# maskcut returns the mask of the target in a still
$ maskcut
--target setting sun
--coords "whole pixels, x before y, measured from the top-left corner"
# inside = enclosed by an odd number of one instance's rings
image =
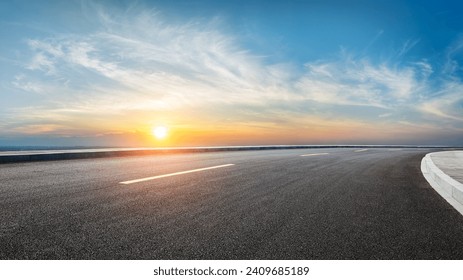
[[[152,130],[152,134],[158,139],[163,139],[167,136],[168,132],[168,131],[167,127],[163,126],[157,126]]]

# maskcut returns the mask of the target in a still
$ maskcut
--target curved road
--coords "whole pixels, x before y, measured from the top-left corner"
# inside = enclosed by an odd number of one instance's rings
[[[420,160],[430,149],[309,149],[232,152],[57,161],[0,165],[0,259],[463,259],[463,217],[430,187],[420,172]]]

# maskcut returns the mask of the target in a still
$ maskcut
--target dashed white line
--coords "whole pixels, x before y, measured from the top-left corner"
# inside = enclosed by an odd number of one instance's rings
[[[314,156],[323,155],[327,155],[330,153],[312,153],[314,154],[309,154],[299,155],[304,157],[307,156]]]
[[[369,150],[367,149],[363,149],[354,151],[355,152],[363,152]]]
[[[233,164],[223,164],[225,165],[221,165],[203,168],[196,169],[178,172],[161,175],[149,177],[138,179],[121,182],[118,184],[127,184],[125,185],[141,182],[158,179],[173,176],[202,171],[220,168],[231,166],[235,165]]]

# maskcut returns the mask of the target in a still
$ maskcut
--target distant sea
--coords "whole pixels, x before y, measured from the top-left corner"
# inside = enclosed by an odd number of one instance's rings
[[[63,150],[82,149],[92,149],[113,148],[121,148],[119,147],[99,146],[0,146],[0,151],[21,151],[42,150]]]

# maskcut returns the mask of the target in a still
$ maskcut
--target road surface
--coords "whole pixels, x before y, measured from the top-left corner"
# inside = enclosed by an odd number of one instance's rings
[[[182,154],[159,156],[129,157],[24,163],[0,165],[0,259],[463,259],[463,217],[430,187],[420,172],[420,162],[423,156],[434,149],[310,149]]]

